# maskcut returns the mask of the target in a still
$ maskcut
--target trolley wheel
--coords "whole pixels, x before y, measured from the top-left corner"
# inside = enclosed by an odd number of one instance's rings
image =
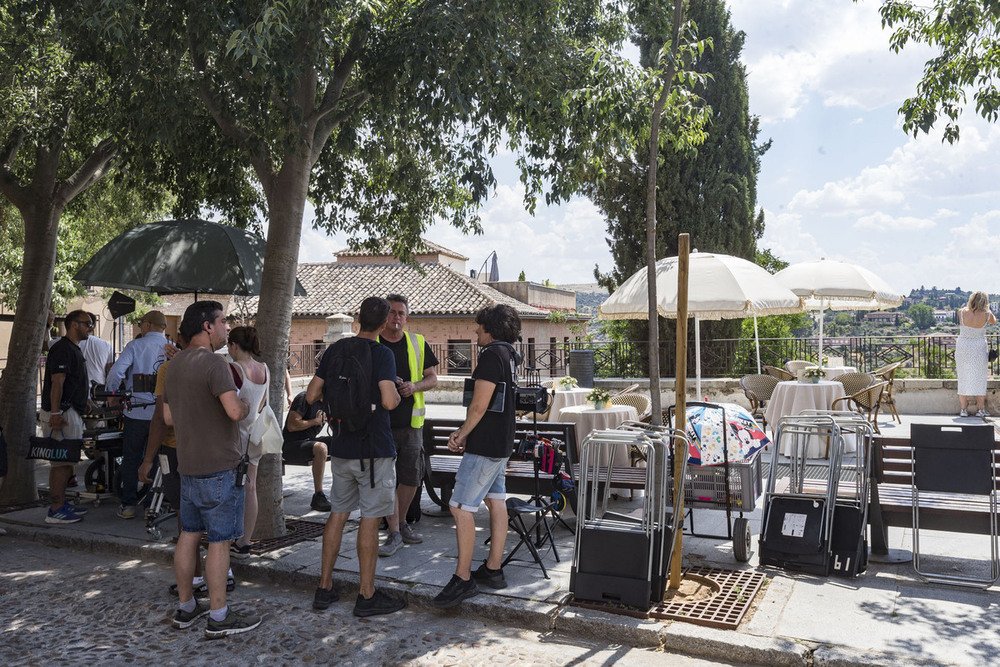
[[[148,529],[149,534],[152,540],[157,541],[162,540],[162,531],[158,526],[154,526]]]
[[[567,499],[566,495],[562,492],[557,490],[553,492],[552,496],[554,503],[554,507],[556,511],[560,512],[564,511],[567,505]]]
[[[751,539],[751,532],[749,520],[741,517],[734,520],[733,537],[733,549],[735,559],[740,562],[746,562],[750,559]]]

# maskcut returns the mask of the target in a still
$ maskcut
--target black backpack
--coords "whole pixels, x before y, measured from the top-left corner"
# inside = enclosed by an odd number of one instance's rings
[[[372,363],[371,344],[366,338],[350,337],[333,343],[325,352],[321,364],[325,373],[323,389],[324,406],[332,429],[354,432],[365,430],[373,411],[372,394]]]

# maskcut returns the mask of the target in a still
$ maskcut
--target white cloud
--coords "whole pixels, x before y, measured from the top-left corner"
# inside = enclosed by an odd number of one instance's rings
[[[935,226],[935,222],[927,218],[919,218],[906,216],[896,217],[880,212],[876,212],[869,215],[862,216],[854,223],[853,228],[861,230],[896,231],[912,231],[931,228]]]
[[[882,30],[876,2],[849,3],[835,0],[732,0],[730,4],[734,28],[747,32],[744,61],[747,66],[752,108],[766,124],[791,120],[797,116],[810,98],[816,97],[824,106],[858,108],[868,111],[899,100],[912,90],[930,50],[913,44],[899,54],[890,53],[888,47],[889,33]]]

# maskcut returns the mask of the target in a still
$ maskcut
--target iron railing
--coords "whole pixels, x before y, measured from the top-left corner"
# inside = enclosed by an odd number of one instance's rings
[[[845,365],[857,367],[859,371],[870,372],[886,364],[901,361],[898,377],[951,378],[956,377],[955,358],[955,336],[881,336],[837,337],[823,339],[826,356],[843,357]],[[648,343],[641,341],[606,341],[534,344],[520,343],[516,345],[527,366],[535,369],[542,378],[569,374],[569,353],[573,350],[592,350],[594,355],[594,376],[599,377],[647,377]],[[757,372],[756,353],[753,339],[719,339],[701,341],[702,377],[738,377]],[[816,360],[817,338],[760,338],[761,364],[781,366],[789,359]],[[439,361],[438,374],[468,376],[473,371],[480,348],[471,342],[431,344],[431,349]],[[292,375],[312,375],[325,345],[321,344],[291,345],[290,370]],[[664,377],[672,377],[676,354],[676,344],[672,339],[659,344],[660,368]],[[689,371],[693,375],[696,347],[691,343],[687,349]],[[991,347],[1000,347],[1000,334],[993,334],[986,337]],[[1000,361],[991,362],[991,374],[1000,374]]]

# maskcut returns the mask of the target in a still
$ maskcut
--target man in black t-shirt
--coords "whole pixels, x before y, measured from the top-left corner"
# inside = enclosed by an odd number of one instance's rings
[[[359,314],[360,331],[357,335],[371,346],[371,402],[375,407],[365,427],[359,431],[349,431],[343,426],[330,442],[332,486],[330,499],[332,507],[323,535],[320,581],[314,595],[313,608],[325,609],[340,597],[333,585],[332,573],[338,557],[344,528],[352,511],[360,509],[361,517],[356,539],[357,544],[360,585],[353,612],[355,616],[364,617],[395,612],[405,607],[405,601],[376,588],[374,579],[377,559],[379,521],[394,510],[395,494],[395,449],[390,428],[389,411],[397,407],[400,399],[396,386],[395,364],[390,351],[376,341],[386,323],[390,304],[385,299],[371,296],[362,302]],[[306,400],[312,403],[322,400],[335,353],[335,344],[328,348],[307,388]]]
[[[322,410],[320,402],[310,404],[306,399],[306,392],[300,392],[292,401],[282,433],[284,441],[282,451],[283,458],[286,462],[294,464],[305,464],[312,463],[314,486],[314,493],[310,505],[314,511],[329,512],[331,508],[330,502],[323,491],[323,479],[328,450],[326,443],[319,439],[319,434],[325,422],[326,416]]]
[[[87,338],[95,323],[87,311],[77,310],[69,313],[65,318],[66,334],[50,346],[46,359],[41,399],[40,423],[43,436],[58,439],[80,439],[83,435],[82,414],[86,414],[89,395],[89,380],[86,362],[78,343]],[[49,523],[74,523],[80,521],[87,509],[70,504],[65,497],[66,484],[73,473],[73,464],[51,463],[49,472],[50,506],[45,521]]]
[[[438,361],[423,336],[405,331],[409,313],[408,301],[404,295],[391,294],[386,297],[390,305],[388,322],[378,340],[394,354],[396,368],[396,383],[401,399],[399,406],[389,414],[397,454],[396,463],[397,486],[395,511],[387,516],[388,532],[385,542],[379,547],[379,557],[391,556],[404,544],[418,544],[423,540],[406,521],[406,514],[424,477],[424,455],[422,443],[422,427],[426,413],[424,392],[437,386],[436,368]]]
[[[516,311],[510,306],[498,304],[481,309],[476,316],[477,342],[482,348],[473,377],[475,386],[465,421],[461,427],[450,436],[448,446],[451,451],[463,453],[450,503],[452,514],[455,520],[458,546],[458,561],[455,574],[432,603],[437,607],[447,609],[478,593],[478,583],[497,590],[507,586],[501,566],[508,525],[506,503],[505,468],[514,446],[515,422],[515,389],[519,358],[512,344],[519,338],[521,323]],[[490,515],[490,546],[488,558],[475,572],[471,571],[475,533],[474,513],[485,499]]]

